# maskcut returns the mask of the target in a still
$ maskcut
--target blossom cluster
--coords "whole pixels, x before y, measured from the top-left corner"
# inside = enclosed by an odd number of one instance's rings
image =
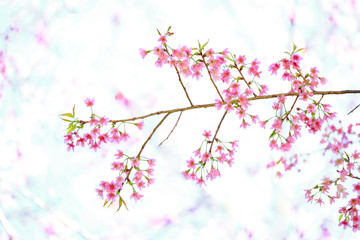
[[[70,122],[68,129],[68,133],[64,137],[64,141],[67,145],[67,151],[74,150],[75,146],[79,146],[84,147],[87,145],[89,148],[94,150],[95,152],[100,149],[102,144],[111,143],[119,143],[124,140],[125,142],[129,139],[129,135],[126,131],[126,124],[130,124],[136,126],[141,130],[143,126],[144,122],[131,122],[121,121],[117,126],[115,121],[111,121],[105,116],[100,117],[93,113],[92,107],[94,104],[94,99],[87,98],[83,101],[91,110],[91,115],[89,121],[85,121],[79,120],[75,117],[75,105],[72,113],[68,113],[62,114],[60,116],[69,118],[71,119],[67,119],[63,118],[64,121]],[[81,132],[84,128],[85,124],[88,124],[90,128],[89,130],[82,133]],[[102,129],[109,125],[111,125],[109,129]]]
[[[113,121],[104,116],[100,117],[93,112],[93,107],[96,100],[87,98],[84,101],[85,105],[90,108],[91,112],[90,119],[87,121],[78,120],[75,116],[75,107],[74,105],[72,113],[65,113],[60,115],[64,121],[69,122],[67,134],[64,137],[64,141],[67,145],[67,150],[72,151],[77,146],[83,147],[87,146],[96,152],[103,144],[110,143],[118,144],[123,141],[126,142],[130,137],[126,130],[126,124],[134,125],[141,130],[144,124],[143,122],[121,121],[117,124],[117,121]],[[119,195],[126,183],[131,187],[133,192],[130,197],[137,201],[144,196],[138,192],[155,181],[152,177],[154,172],[155,160],[139,156],[133,157],[129,157],[120,150],[118,150],[114,157],[118,160],[112,163],[112,170],[120,172],[114,181],[108,182],[103,180],[100,184],[100,188],[96,189],[98,196],[105,201],[104,206],[109,203],[109,207],[115,201],[119,200],[119,210],[123,203],[126,206],[124,199]],[[90,127],[85,130],[86,125]]]
[[[325,176],[320,184],[318,184],[312,188],[305,191],[305,197],[310,202],[315,202],[321,205],[325,202],[323,198],[329,199],[330,205],[339,199],[347,199],[351,194],[351,196],[346,205],[340,208],[339,226],[347,227],[351,227],[354,232],[360,231],[360,217],[358,212],[360,209],[360,154],[358,151],[357,147],[359,143],[360,133],[359,128],[356,132],[353,125],[351,124],[345,129],[340,125],[338,127],[332,124],[325,128],[325,132],[320,142],[325,145],[325,149],[324,154],[330,152],[333,156],[330,163],[334,165],[337,170],[334,177]]]
[[[236,151],[236,147],[238,147],[238,141],[228,142],[223,142],[217,138],[213,138],[213,140],[210,140],[211,135],[211,131],[205,131],[203,135],[205,138],[202,143],[200,147],[194,152],[194,158],[192,157],[187,161],[187,165],[188,169],[182,172],[183,176],[187,179],[190,179],[196,182],[199,186],[206,185],[205,181],[209,179],[212,180],[221,176],[219,169],[219,165],[226,163],[231,167],[233,163],[234,158],[234,154]],[[216,151],[212,152],[213,148]]]
[[[270,136],[270,145],[271,149],[278,149],[282,151],[289,151],[296,139],[298,139],[301,135],[301,129],[304,125],[310,133],[315,133],[321,130],[323,123],[334,118],[336,114],[330,111],[330,105],[321,103],[322,97],[318,100],[313,99],[313,93],[320,84],[324,84],[328,81],[325,78],[318,75],[319,72],[316,67],[311,68],[309,73],[303,74],[300,66],[300,62],[302,59],[298,53],[302,49],[299,49],[294,45],[292,53],[287,53],[289,58],[284,58],[277,62],[270,65],[269,70],[273,74],[277,74],[280,68],[282,71],[282,79],[290,82],[290,88],[289,93],[297,93],[296,97],[291,106],[286,109],[287,97],[284,95],[278,96],[277,100],[272,107],[275,111],[275,116],[271,128],[273,131]],[[305,103],[296,107],[297,100],[301,100]],[[284,126],[288,126],[285,131]]]
[[[96,189],[97,194],[101,199],[105,199],[104,206],[109,203],[109,207],[113,202],[119,201],[119,210],[123,202],[126,207],[125,200],[121,197],[120,193],[123,188],[127,184],[131,187],[132,191],[130,197],[136,201],[142,198],[144,196],[140,192],[142,189],[154,183],[153,175],[154,175],[155,160],[137,156],[135,157],[130,157],[125,154],[121,150],[117,150],[115,157],[118,161],[114,161],[111,165],[111,169],[120,173],[112,182],[105,181],[100,182],[100,188]]]

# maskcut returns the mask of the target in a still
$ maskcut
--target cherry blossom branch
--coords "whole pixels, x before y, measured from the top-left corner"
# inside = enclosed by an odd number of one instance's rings
[[[176,66],[174,64],[174,67],[178,76],[179,81],[181,84],[182,88],[183,88],[188,100],[189,100],[191,106],[194,106],[191,100],[190,99],[190,98],[184,85],[181,79],[180,73],[179,72]]]
[[[213,79],[208,67],[203,54],[201,50],[200,52],[202,59],[203,62],[206,68],[209,75],[210,79],[214,86],[217,92],[220,97],[220,98],[224,103],[224,100],[215,83],[213,80]]]
[[[108,122],[115,123],[122,122],[139,120],[140,119],[144,119],[152,116],[159,115],[167,113],[172,113],[191,110],[194,109],[213,107],[217,104],[215,103],[209,103],[211,104],[207,104],[195,105],[190,107],[178,108],[169,110],[165,110],[156,112],[141,116],[137,117],[124,119],[120,120],[111,120]],[[338,91],[316,91],[310,92],[314,95],[332,95],[353,94],[360,94],[360,90],[342,90]],[[298,96],[302,93],[276,93],[278,94],[273,94],[267,95],[248,98],[246,99],[249,101],[259,100],[266,99],[271,99],[279,97],[283,95],[286,96]],[[89,122],[90,121],[84,121],[80,120],[80,123],[85,124]],[[222,104],[226,104],[226,102],[222,102]]]
[[[215,139],[216,139],[217,134],[224,119],[227,113],[227,112],[226,110],[220,121],[217,128],[213,138],[211,142],[210,148],[209,149],[209,153],[211,153],[213,144]]]
[[[177,125],[181,117],[183,112],[181,111],[177,120],[173,128],[168,135],[159,145],[160,146],[168,139],[173,132]]]

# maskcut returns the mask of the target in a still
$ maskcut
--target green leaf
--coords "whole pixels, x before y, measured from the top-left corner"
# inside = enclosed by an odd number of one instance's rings
[[[201,50],[203,50],[207,44],[208,44],[209,40],[201,47]]]
[[[294,53],[297,47],[294,43],[293,45],[293,51]]]
[[[72,110],[72,112],[73,118],[75,116],[75,104]]]
[[[65,114],[61,114],[60,116],[64,116],[72,118],[74,117],[73,114],[69,113],[63,113]]]
[[[158,29],[157,30],[158,33],[161,37],[162,35]]]
[[[109,201],[105,200],[103,207],[105,207],[108,202]]]
[[[120,195],[119,197],[119,207],[116,212],[118,212],[120,209],[122,205],[122,199]]]
[[[348,152],[343,152],[345,153],[347,157],[347,161],[349,161],[350,158],[348,154],[346,153]]]
[[[269,137],[270,140],[276,133],[276,130],[273,130],[273,131]]]
[[[68,130],[67,134],[75,130],[76,129],[76,125],[75,125],[71,123],[68,128]]]
[[[167,30],[167,32],[169,32],[171,28],[171,26],[169,26]]]
[[[340,214],[339,218],[339,222],[340,222],[343,216],[343,214]]]
[[[112,200],[108,206],[108,208],[112,205],[113,201]]]
[[[68,122],[72,122],[72,121],[67,119],[61,118],[62,120]]]
[[[201,166],[200,166],[196,169],[195,173],[197,173],[199,170]]]
[[[125,201],[122,199],[122,201],[127,210],[129,210],[127,206]]]

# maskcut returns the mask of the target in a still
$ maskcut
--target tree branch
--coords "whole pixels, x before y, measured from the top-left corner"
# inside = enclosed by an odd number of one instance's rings
[[[165,110],[156,112],[141,116],[119,120],[111,120],[108,122],[115,123],[122,122],[139,120],[140,119],[144,119],[155,115],[159,115],[167,113],[171,114],[172,113],[191,110],[194,109],[213,107],[217,104],[215,103],[211,103],[209,104],[195,105],[190,107],[178,108],[169,110]],[[342,90],[338,91],[316,91],[310,92],[314,95],[332,95],[353,94],[360,94],[360,90]],[[276,93],[278,94],[273,94],[248,98],[247,99],[248,101],[252,101],[259,100],[276,98],[282,95],[287,96],[298,96],[301,94],[299,93]],[[90,121],[84,121],[80,120],[79,123],[84,124],[86,124]],[[227,102],[223,102],[224,105]]]
[[[200,51],[201,56],[204,64],[206,68],[209,75],[210,79],[214,86],[216,90],[222,101],[223,103],[224,101],[224,100],[216,85],[213,80],[210,72],[205,60],[203,53]]]
[[[219,124],[214,135],[213,139],[212,139],[209,151],[210,154],[211,152],[214,141],[216,138],[217,134],[224,119],[227,113],[227,111],[225,111],[224,115],[223,115]]]
[[[168,135],[159,145],[160,146],[168,139],[176,127],[180,119],[183,112],[181,111],[179,116],[173,128]]]
[[[174,66],[175,69],[177,73],[179,81],[181,84],[181,85],[183,88],[188,100],[189,100],[191,106],[194,106],[190,99],[190,98],[184,85],[183,86],[183,82],[182,82],[180,74],[176,66]]]

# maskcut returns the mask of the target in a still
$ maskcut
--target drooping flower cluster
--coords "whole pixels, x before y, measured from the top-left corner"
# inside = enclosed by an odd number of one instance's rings
[[[100,182],[100,188],[96,189],[97,194],[101,199],[105,199],[104,206],[109,203],[109,207],[113,202],[119,201],[119,210],[123,202],[126,207],[126,204],[120,194],[122,190],[126,184],[130,186],[132,190],[130,197],[136,201],[144,197],[139,193],[142,189],[154,183],[153,175],[154,175],[155,160],[142,157],[130,157],[125,154],[119,149],[115,155],[117,160],[111,164],[111,169],[119,172],[118,176],[111,182],[105,181]]]
[[[234,154],[238,146],[237,141],[229,142],[223,142],[217,138],[210,140],[211,136],[211,131],[205,131],[203,135],[205,138],[202,143],[200,147],[194,152],[194,156],[187,160],[187,165],[188,169],[182,172],[182,173],[186,179],[190,179],[196,182],[199,186],[206,185],[205,183],[208,179],[213,180],[216,178],[221,176],[219,166],[226,163],[231,167],[233,163],[234,158]]]
[[[295,93],[296,97],[290,108],[286,108],[285,103],[289,102],[285,95],[279,96],[276,102],[274,102],[273,107],[275,111],[275,119],[274,119],[271,127],[273,131],[270,138],[270,146],[273,150],[275,148],[284,151],[289,151],[295,140],[301,136],[301,129],[303,125],[310,133],[315,133],[321,130],[323,123],[334,118],[336,113],[330,112],[330,105],[321,103],[322,97],[318,100],[313,99],[313,93],[319,85],[319,82],[324,85],[326,82],[326,78],[318,76],[318,71],[315,67],[311,68],[309,73],[303,74],[299,64],[302,59],[298,54],[301,49],[297,49],[295,44],[292,53],[286,53],[290,56],[288,58],[284,58],[277,62],[270,65],[269,70],[273,74],[277,74],[279,69],[283,69],[282,79],[290,82],[290,89],[289,93]],[[298,99],[303,101],[302,107],[299,106],[295,107]],[[282,133],[284,126],[287,126],[287,131],[283,131],[287,134]]]
[[[126,131],[126,124],[136,125],[141,130],[143,126],[143,122],[130,122],[120,121],[117,126],[115,121],[110,121],[106,116],[100,117],[93,113],[92,107],[94,104],[94,99],[86,98],[84,102],[86,106],[91,108],[91,113],[90,120],[86,121],[78,120],[75,116],[75,105],[72,113],[68,113],[62,114],[59,116],[70,118],[68,119],[63,118],[64,121],[70,122],[68,129],[68,133],[64,137],[64,141],[67,145],[67,151],[74,150],[75,146],[79,146],[84,147],[87,145],[89,148],[94,150],[95,152],[100,149],[102,144],[111,143],[119,143],[124,140],[125,142],[129,139],[129,135]],[[90,129],[87,131],[84,130],[85,123],[89,125]],[[110,128],[104,129],[110,124]]]
[[[118,144],[123,141],[126,142],[130,137],[126,130],[126,125],[128,124],[136,126],[137,128],[141,130],[144,124],[143,122],[121,121],[112,121],[105,117],[98,117],[93,111],[93,107],[96,100],[88,98],[84,100],[85,105],[91,109],[90,121],[86,121],[78,120],[75,116],[75,105],[72,112],[72,113],[61,114],[62,120],[69,122],[68,132],[64,137],[64,141],[67,145],[67,151],[74,150],[75,146],[88,147],[96,152],[103,144],[110,143]],[[100,188],[96,190],[100,198],[105,200],[104,206],[109,203],[109,207],[114,201],[119,201],[119,210],[123,203],[126,206],[124,199],[119,194],[126,184],[132,187],[133,192],[130,197],[137,201],[143,197],[138,191],[154,182],[152,177],[154,172],[155,160],[138,156],[136,157],[129,157],[120,150],[119,149],[115,157],[120,161],[113,161],[111,169],[119,172],[119,176],[114,180],[110,182],[102,181],[100,184]],[[89,127],[85,130],[85,126]],[[145,167],[145,163],[148,165]]]
[[[331,163],[337,168],[335,177],[324,177],[321,183],[306,191],[305,196],[310,202],[315,202],[321,205],[324,203],[324,198],[329,200],[331,204],[338,199],[346,199],[350,195],[352,195],[346,206],[341,207],[339,211],[340,215],[339,220],[340,221],[339,226],[347,227],[351,227],[354,232],[360,231],[360,217],[358,213],[360,209],[360,154],[358,150],[360,136],[359,129],[355,132],[351,123],[346,129],[333,125],[329,125],[325,130],[321,143],[325,145],[324,155],[327,152],[331,152],[333,156]]]

